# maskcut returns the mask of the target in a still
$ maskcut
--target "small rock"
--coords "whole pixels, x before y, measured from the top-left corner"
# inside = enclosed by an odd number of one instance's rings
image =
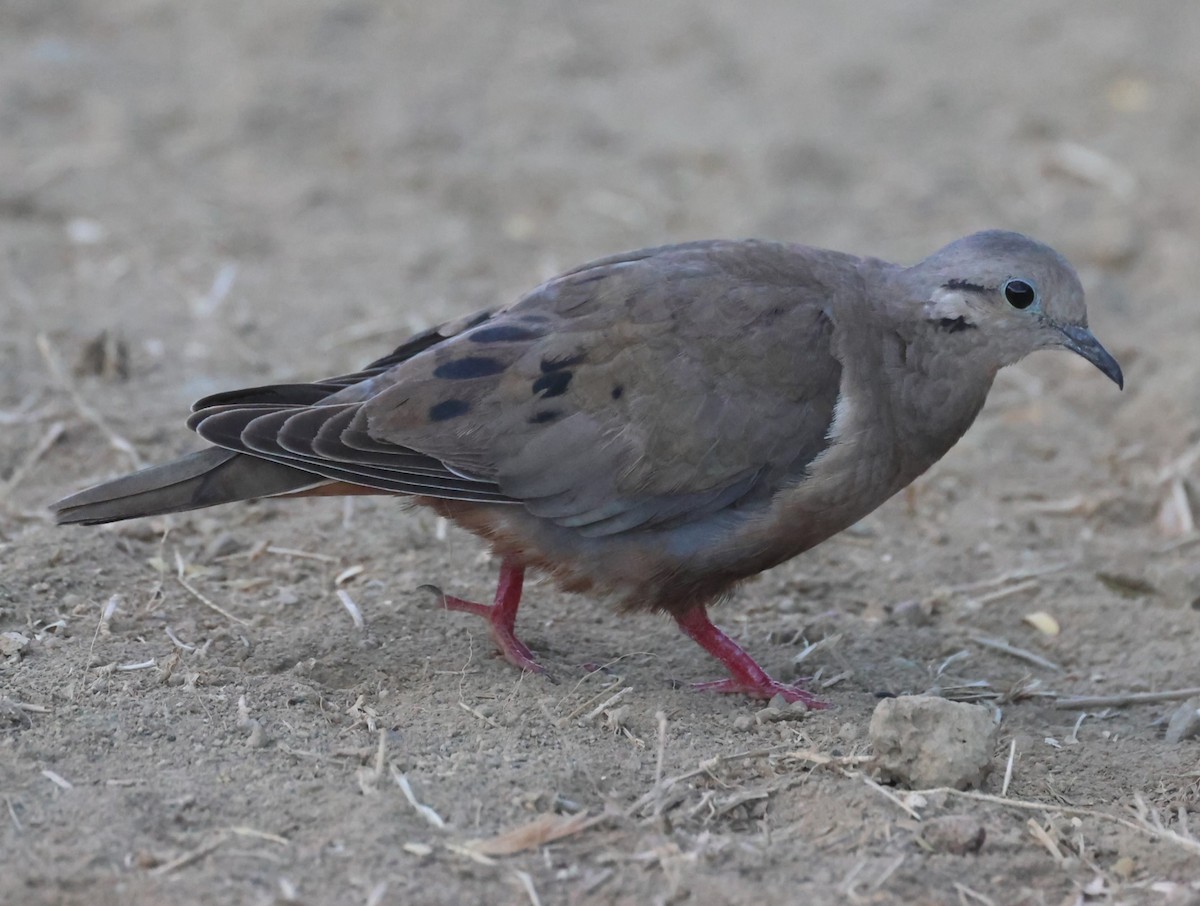
[[[909,600],[898,603],[891,609],[891,615],[897,622],[906,623],[913,626],[924,626],[931,625],[934,621],[935,608],[941,603],[937,598],[927,598],[919,600]]]
[[[1165,738],[1168,743],[1177,743],[1200,735],[1200,697],[1193,697],[1182,704],[1172,713],[1166,731]]]
[[[0,699],[0,729],[27,729],[32,723],[27,713],[20,707],[4,699]]]
[[[783,720],[804,720],[808,715],[809,709],[802,701],[788,702],[782,694],[778,694],[769,701],[767,706],[755,712],[754,717],[755,721],[760,724],[770,723]]]
[[[1095,576],[1099,581],[1111,590],[1125,597],[1134,598],[1159,594],[1156,586],[1143,576],[1126,573],[1110,571],[1098,571]]]
[[[780,709],[769,705],[756,711],[754,717],[759,724],[771,723],[783,719],[784,712]]]
[[[624,728],[628,727],[631,713],[628,706],[622,705],[605,712],[605,725],[610,731],[617,732]],[[485,716],[490,716],[494,712],[494,708],[492,711]],[[481,714],[483,706],[480,706]]]
[[[162,864],[163,860],[153,853],[147,850],[138,850],[127,859],[135,867],[142,870],[147,870],[152,869]]]
[[[948,787],[963,789],[980,786],[989,773],[998,730],[990,710],[980,705],[953,702],[933,696],[902,696],[881,701],[872,716],[869,732],[876,754],[874,765],[884,780],[895,781],[913,788]]]
[[[792,720],[802,720],[807,718],[810,713],[810,709],[803,701],[792,701],[786,706],[784,715],[785,719]]]
[[[259,721],[251,718],[248,722],[250,729],[250,733],[246,740],[246,745],[251,748],[263,748],[267,746],[270,741],[265,730]]]
[[[294,588],[288,587],[280,587],[276,593],[276,600],[278,604],[285,607],[297,604],[301,599],[299,594]]]
[[[21,633],[14,631],[0,633],[0,657],[18,659],[30,643],[30,639]]]
[[[734,729],[743,732],[751,729],[754,724],[754,718],[747,714],[742,714],[734,719]]]
[[[921,837],[934,851],[956,855],[962,855],[978,853],[986,839],[986,830],[979,820],[969,815],[948,815],[932,818],[922,824]]]

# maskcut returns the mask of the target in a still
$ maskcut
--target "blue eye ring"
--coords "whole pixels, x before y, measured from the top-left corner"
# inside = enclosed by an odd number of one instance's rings
[[[1027,309],[1037,301],[1037,291],[1031,282],[1016,277],[1005,282],[1002,289],[1006,301],[1015,308],[1019,310]]]

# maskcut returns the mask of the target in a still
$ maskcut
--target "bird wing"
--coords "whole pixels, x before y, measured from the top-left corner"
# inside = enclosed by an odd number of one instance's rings
[[[842,371],[834,352],[828,300],[853,267],[836,259],[816,261],[802,248],[755,242],[706,242],[639,251],[594,262],[549,281],[507,309],[485,313],[421,334],[361,372],[308,385],[285,385],[217,395],[201,401],[189,424],[210,442],[345,481],[402,493],[526,506],[531,513],[591,536],[683,523],[769,494],[785,482],[802,480],[807,465],[827,447]]]

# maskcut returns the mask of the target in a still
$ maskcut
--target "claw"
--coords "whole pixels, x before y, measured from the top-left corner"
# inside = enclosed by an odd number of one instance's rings
[[[720,693],[737,693],[760,699],[771,699],[778,695],[782,696],[786,702],[801,702],[810,710],[821,710],[831,708],[831,704],[797,685],[787,685],[769,679],[768,683],[749,685],[730,678],[716,681],[689,684],[691,689],[696,691]]]
[[[721,693],[738,693],[761,699],[770,699],[780,694],[788,702],[801,702],[811,710],[831,708],[830,704],[797,685],[785,685],[775,680],[758,665],[750,655],[709,620],[704,607],[698,607],[674,617],[681,629],[704,649],[723,663],[730,672],[730,679],[692,684],[694,690]]]
[[[416,590],[432,594],[440,606],[447,610],[471,613],[484,618],[488,623],[490,633],[499,652],[506,660],[523,671],[545,675],[545,668],[538,663],[532,651],[515,636],[515,621],[520,602],[523,583],[523,568],[506,561],[502,564],[494,603],[490,605],[474,602],[447,595],[438,587],[431,585],[422,585]]]

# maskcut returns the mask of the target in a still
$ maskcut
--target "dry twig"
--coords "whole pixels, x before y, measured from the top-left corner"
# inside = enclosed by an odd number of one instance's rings
[[[446,823],[434,809],[418,801],[406,776],[393,764],[389,765],[390,774],[393,780],[400,788],[405,797],[421,817],[434,827],[440,830],[446,830]]]
[[[1006,798],[974,791],[965,791],[947,787],[939,787],[914,791],[911,795],[927,797],[938,796],[948,796],[995,804],[1008,808],[1045,813],[1093,818],[1122,826],[1153,838],[1173,843],[1196,855],[1200,855],[1200,840],[1165,827],[1156,814],[1147,809],[1140,797],[1135,797],[1140,810],[1136,821],[1096,809],[1068,806],[1057,803],[1044,803]]]
[[[237,617],[214,602],[190,584],[185,577],[185,564],[178,550],[175,550],[175,557],[177,569],[176,578],[180,585],[190,594],[206,606],[232,622],[242,625],[249,625],[249,621]]]
[[[24,479],[42,457],[59,438],[65,430],[64,422],[56,421],[49,428],[38,443],[28,451],[21,461],[14,469],[6,481],[0,484],[0,503],[4,502],[15,488],[19,486]]]
[[[969,640],[982,647],[997,651],[1046,669],[1056,672],[1065,672],[1063,667],[1033,652],[1011,645],[1006,640],[979,635],[969,635]]]
[[[1007,797],[1008,790],[1012,780],[1015,762],[1016,738],[1011,740],[1009,756],[1007,760],[1005,772],[1002,784],[1001,797]]]
[[[338,588],[334,591],[342,605],[349,614],[356,629],[360,631],[365,630],[365,622],[361,611],[349,593],[345,589]]]
[[[84,398],[62,363],[47,335],[40,332],[36,338],[36,344],[47,366],[55,380],[68,395],[78,415],[98,428],[107,438],[111,446],[128,457],[135,468],[143,468],[145,464],[132,444],[109,424],[102,414],[89,404]]]
[[[1200,686],[1180,689],[1151,692],[1133,692],[1094,696],[1081,696],[1059,699],[1053,704],[1056,709],[1119,707],[1130,705],[1184,700],[1200,695]]]

